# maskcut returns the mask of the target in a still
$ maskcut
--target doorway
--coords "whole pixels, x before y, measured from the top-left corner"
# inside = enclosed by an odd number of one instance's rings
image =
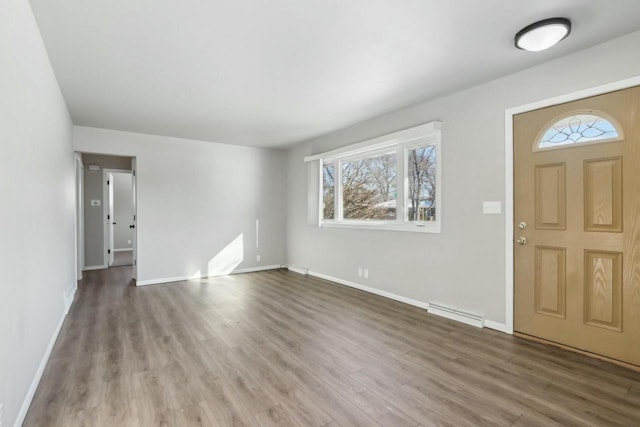
[[[513,231],[516,241],[514,247],[514,331],[522,336],[535,338],[631,365],[640,366],[640,252],[640,144],[640,87],[633,87],[515,115],[513,119],[514,181],[514,212]]]
[[[78,153],[83,165],[84,262],[83,271],[122,267],[131,267],[133,279],[137,277],[137,257],[136,164],[136,159],[132,157],[105,155],[89,153]]]

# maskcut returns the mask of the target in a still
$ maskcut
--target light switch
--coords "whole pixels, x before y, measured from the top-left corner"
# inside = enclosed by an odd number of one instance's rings
[[[501,214],[501,201],[484,201],[483,204],[483,214]]]

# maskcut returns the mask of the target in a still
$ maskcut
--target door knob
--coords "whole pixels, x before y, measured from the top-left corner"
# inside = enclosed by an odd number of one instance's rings
[[[519,237],[516,242],[521,245],[526,245],[528,241],[526,237]]]
[[[526,222],[520,222],[518,226],[521,229],[526,229],[527,227],[527,226]]]

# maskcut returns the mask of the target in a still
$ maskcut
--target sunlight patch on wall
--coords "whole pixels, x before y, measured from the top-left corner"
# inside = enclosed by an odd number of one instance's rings
[[[208,262],[208,276],[217,276],[229,274],[234,271],[237,266],[242,263],[244,257],[243,234],[241,233],[215,256]]]

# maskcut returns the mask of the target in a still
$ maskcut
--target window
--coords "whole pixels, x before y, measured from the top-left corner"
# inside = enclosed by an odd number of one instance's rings
[[[607,117],[603,113],[590,111],[577,111],[553,120],[550,124],[545,127],[536,140],[534,151],[555,148],[565,148],[569,145],[603,142],[610,142],[622,140],[622,133],[616,125],[613,119]]]
[[[408,188],[409,208],[408,212],[409,220],[414,221],[431,221],[435,220],[436,164],[436,146],[430,145],[409,150],[408,161]]]
[[[334,198],[335,186],[334,182],[335,170],[334,165],[330,164],[328,165],[324,165],[323,170],[323,198],[322,196],[323,204],[323,219],[334,219],[335,215],[334,206]]]
[[[405,130],[326,153],[308,157],[304,161],[318,161],[320,165],[320,193],[319,226],[324,227],[364,228],[424,232],[440,232],[440,151],[440,122],[433,122],[428,124]]]

